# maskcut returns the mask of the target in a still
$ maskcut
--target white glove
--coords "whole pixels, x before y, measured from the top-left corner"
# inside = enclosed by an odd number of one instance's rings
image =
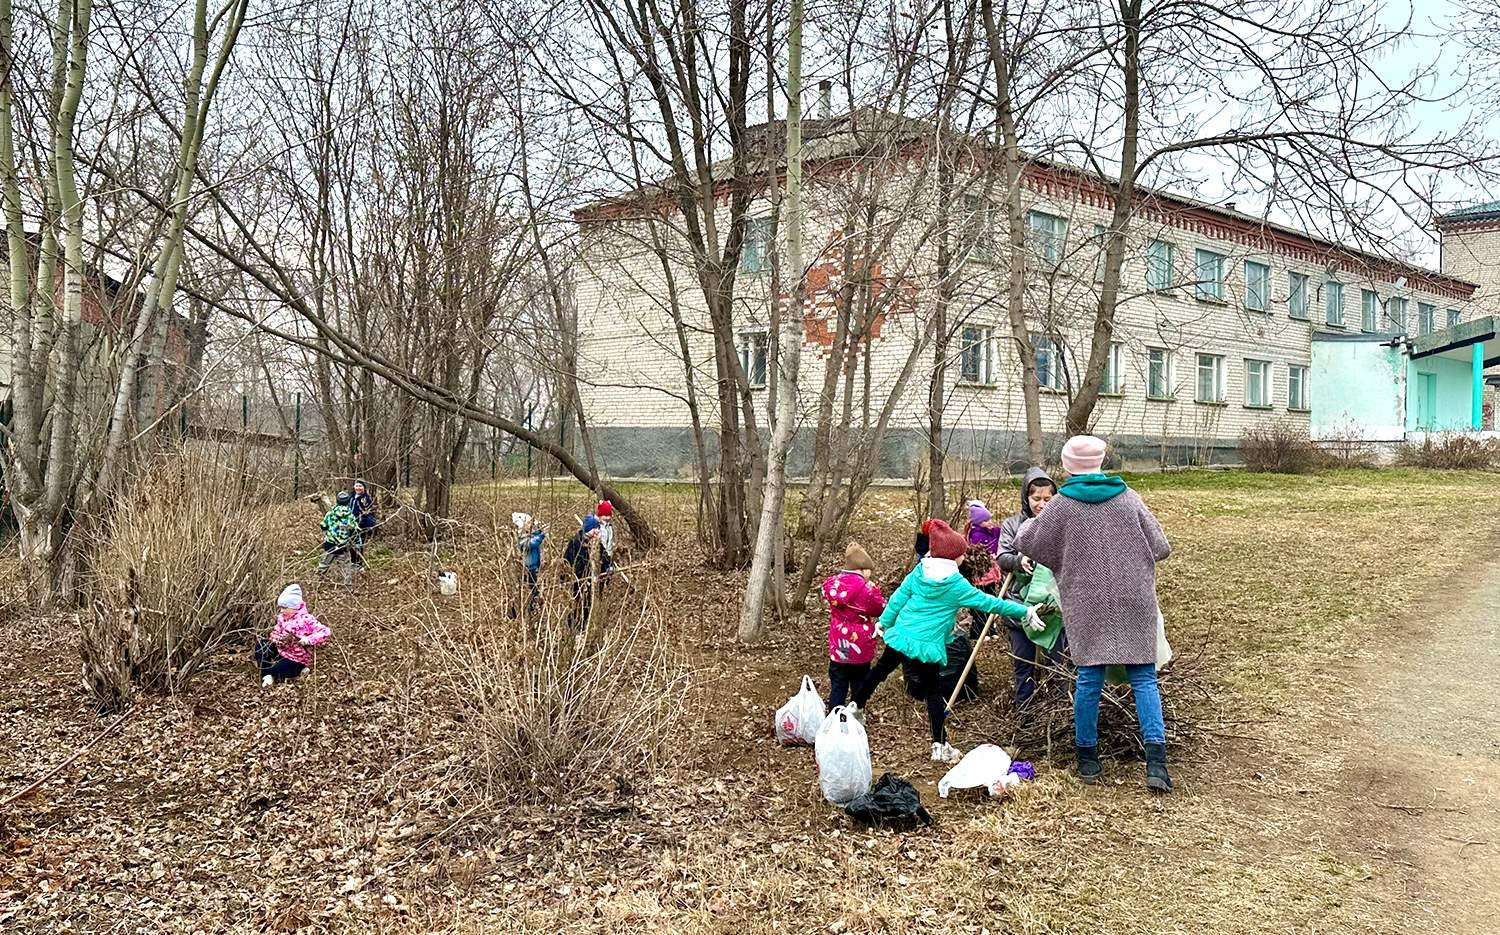
[[[305,636],[298,637],[298,642],[303,646],[308,646],[313,645],[313,641],[309,637]]]
[[[874,638],[881,641],[884,637],[884,629],[877,623],[874,629]]]
[[[1035,606],[1031,606],[1027,608],[1027,613],[1023,623],[1024,627],[1029,631],[1033,633],[1040,633],[1046,629],[1046,625],[1039,615]]]

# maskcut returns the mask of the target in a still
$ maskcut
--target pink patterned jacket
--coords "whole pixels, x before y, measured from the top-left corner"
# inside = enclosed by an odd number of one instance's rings
[[[875,629],[877,620],[886,607],[887,601],[880,588],[856,572],[844,571],[825,580],[822,590],[831,612],[829,635],[829,656],[832,661],[844,663],[867,663],[875,657]]]
[[[279,614],[268,638],[276,646],[280,657],[309,666],[314,660],[310,648],[324,643],[331,634],[330,629],[308,612],[304,603],[290,619]]]

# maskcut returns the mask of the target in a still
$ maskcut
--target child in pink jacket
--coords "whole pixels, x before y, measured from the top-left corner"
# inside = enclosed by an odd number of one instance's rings
[[[873,564],[866,550],[856,542],[846,548],[843,570],[825,580],[822,590],[830,608],[829,647],[829,671],[830,693],[827,704],[829,710],[844,704],[851,688],[860,684],[870,671],[876,648],[876,622],[888,603],[880,588],[869,580],[873,570]]]
[[[277,681],[297,678],[313,661],[312,648],[324,643],[332,632],[307,611],[300,586],[294,583],[287,586],[278,598],[279,614],[268,638],[258,639],[254,651],[254,657],[260,668],[263,687],[269,687]]]

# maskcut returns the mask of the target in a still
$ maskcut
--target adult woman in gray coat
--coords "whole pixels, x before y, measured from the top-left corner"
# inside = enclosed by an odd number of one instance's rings
[[[1155,587],[1155,565],[1169,556],[1171,548],[1156,518],[1121,478],[1100,473],[1106,449],[1105,441],[1092,436],[1074,436],[1065,444],[1061,459],[1069,477],[1045,510],[1017,533],[1018,551],[1051,568],[1058,580],[1067,640],[1079,674],[1074,699],[1075,739],[1079,777],[1091,785],[1102,774],[1097,747],[1098,712],[1106,666],[1124,665],[1132,686],[1146,754],[1148,788],[1160,793],[1171,792],[1172,786],[1166,763],[1164,721],[1155,668],[1158,609]]]

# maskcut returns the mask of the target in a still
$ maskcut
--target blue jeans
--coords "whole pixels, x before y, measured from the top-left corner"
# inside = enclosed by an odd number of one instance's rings
[[[1165,743],[1165,727],[1155,665],[1148,663],[1125,666],[1134,693],[1137,715],[1144,743]],[[1075,742],[1080,747],[1097,747],[1099,708],[1106,667],[1102,665],[1079,666],[1074,702]]]

